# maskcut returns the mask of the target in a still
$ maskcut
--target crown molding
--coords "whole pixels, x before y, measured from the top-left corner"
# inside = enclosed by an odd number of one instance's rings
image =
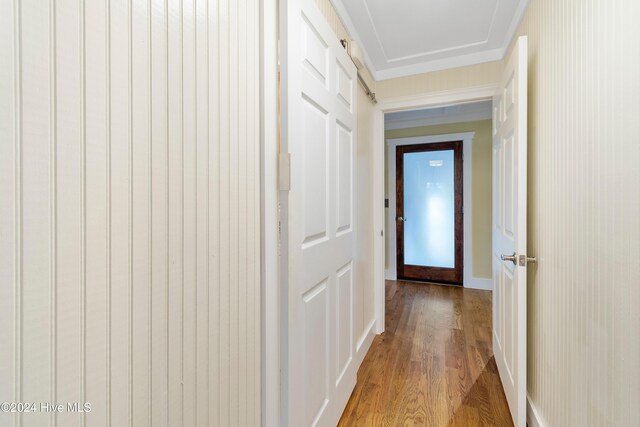
[[[436,125],[444,124],[461,123],[484,120],[488,120],[492,118],[491,103],[487,107],[483,106],[469,111],[459,112],[450,112],[441,116],[391,119],[389,115],[385,115],[385,130],[390,130],[411,128]]]
[[[510,24],[505,41],[502,46],[503,54],[506,54],[514,38],[516,32],[524,16],[529,4],[529,0],[524,0],[519,3],[518,7]]]
[[[529,0],[524,0],[520,2],[511,22],[504,42],[500,48],[494,49],[442,59],[425,61],[410,65],[380,69],[376,68],[370,58],[366,46],[363,42],[344,5],[343,0],[330,0],[339,17],[345,26],[350,35],[361,47],[365,57],[365,64],[375,81],[379,81],[437,71],[474,65],[489,62],[503,60],[528,7]]]
[[[463,67],[483,63],[502,60],[504,56],[504,50],[501,48],[481,52],[457,56],[443,59],[427,61],[405,66],[384,69],[376,71],[376,79],[377,81],[403,77],[448,69]]]
[[[379,104],[379,108],[385,113],[413,110],[424,108],[442,107],[452,105],[475,102],[492,99],[497,87],[495,83],[471,87],[459,88],[433,92],[394,97],[380,100]]]

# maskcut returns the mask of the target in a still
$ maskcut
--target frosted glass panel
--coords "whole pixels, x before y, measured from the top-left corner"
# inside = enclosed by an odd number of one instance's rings
[[[404,154],[404,216],[407,220],[404,224],[404,263],[410,265],[451,268],[455,268],[455,222],[454,151],[449,149],[444,151],[430,151]]]

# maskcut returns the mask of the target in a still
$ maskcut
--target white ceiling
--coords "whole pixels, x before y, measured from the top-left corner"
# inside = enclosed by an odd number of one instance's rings
[[[528,0],[331,0],[352,37],[361,45],[366,53],[366,62],[375,78],[379,80],[502,59],[510,41],[525,10]]]
[[[479,102],[417,110],[405,111],[385,114],[384,118],[385,122],[385,130],[400,129],[441,124],[465,122],[492,119],[492,100]]]

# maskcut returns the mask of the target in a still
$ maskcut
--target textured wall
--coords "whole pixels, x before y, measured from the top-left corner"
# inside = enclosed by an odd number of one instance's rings
[[[446,70],[438,71],[410,76],[378,81],[376,85],[378,98],[383,100],[392,97],[408,96],[433,92],[492,84],[496,83],[503,67],[503,61],[492,62]]]
[[[315,2],[322,13],[325,17],[330,26],[333,30],[339,40],[343,39],[352,40],[346,28],[342,22],[331,2],[331,0],[315,0]]]
[[[0,425],[128,425],[258,425],[260,416],[259,179],[259,89],[258,0],[224,0],[214,3],[203,0],[132,1],[120,0],[3,0],[0,4],[0,253],[0,402],[91,402],[93,411],[84,415],[68,413],[0,414]]]
[[[404,129],[389,130],[385,131],[385,138],[389,139],[471,132],[475,132],[473,143],[472,164],[472,186],[473,196],[472,205],[473,209],[472,228],[473,246],[472,250],[473,264],[473,276],[480,278],[491,278],[492,274],[491,261],[491,247],[492,243],[491,230],[491,166],[492,160],[491,156],[492,138],[490,120],[417,127]],[[387,174],[385,170],[385,198],[388,198],[388,189]],[[389,207],[384,213],[395,215],[395,207]],[[385,148],[385,169],[387,165],[387,152]],[[385,243],[388,238],[388,233],[385,237]]]
[[[368,330],[375,318],[374,307],[374,240],[377,235],[373,228],[373,217],[370,212],[373,201],[373,152],[372,148],[373,138],[373,123],[374,105],[365,93],[364,89],[360,86],[358,90],[357,106],[357,120],[358,130],[356,150],[356,189],[357,193],[356,214],[356,237],[357,241],[356,266],[356,287],[358,294],[356,301],[356,335],[359,340]]]
[[[530,269],[528,301],[528,388],[532,401],[549,426],[636,426],[640,417],[640,122],[640,34],[637,26],[640,4],[637,0],[587,0],[573,1],[533,0],[517,33],[529,35],[529,252],[540,259],[539,265]]]

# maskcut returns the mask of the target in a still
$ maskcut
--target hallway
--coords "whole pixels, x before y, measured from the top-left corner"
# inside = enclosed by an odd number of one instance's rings
[[[386,281],[386,333],[376,337],[358,373],[358,381],[340,421],[340,426],[392,426],[407,425],[440,427],[449,426],[513,426],[492,352],[491,339],[491,292],[456,287],[398,281]]]

